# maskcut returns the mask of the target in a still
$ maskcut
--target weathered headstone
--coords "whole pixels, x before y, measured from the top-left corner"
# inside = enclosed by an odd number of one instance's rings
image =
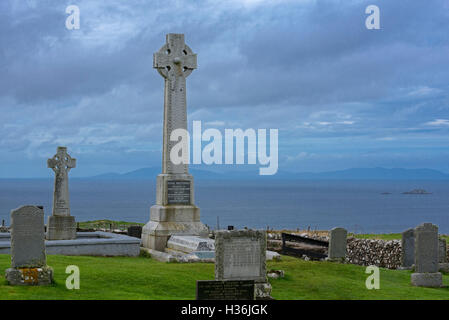
[[[446,240],[441,238],[440,240],[439,238],[439,263],[447,263],[447,245]]]
[[[208,234],[207,228],[200,220],[200,210],[194,203],[194,195],[193,176],[188,173],[188,163],[182,163],[176,164],[171,161],[170,156],[172,149],[179,142],[171,141],[170,137],[173,131],[179,129],[187,130],[186,89],[186,79],[197,66],[197,57],[185,43],[183,34],[167,34],[166,43],[159,51],[154,54],[153,66],[164,79],[165,84],[163,140],[162,165],[162,174],[157,176],[156,203],[150,210],[150,220],[144,227],[142,231],[142,243],[144,247],[155,250],[164,251],[167,245],[168,238],[172,235],[177,234],[204,236]]]
[[[76,238],[76,225],[75,218],[70,215],[70,205],[68,185],[68,173],[71,169],[76,167],[76,159],[71,158],[67,153],[67,147],[58,147],[57,152],[53,158],[47,160],[48,168],[52,169],[55,173],[54,191],[53,200],[53,206],[52,215],[48,217],[46,238],[49,240],[70,240]]]
[[[411,283],[416,286],[431,287],[442,287],[442,274],[438,270],[438,252],[439,248],[438,233],[438,227],[430,223],[425,223],[415,228],[415,272],[411,276]]]
[[[441,238],[439,240],[439,270],[440,272],[449,273],[449,265],[447,257],[447,244],[445,239]]]
[[[411,268],[415,261],[415,236],[414,229],[408,229],[402,233],[402,237],[401,246],[402,250],[401,261],[401,269],[407,269]]]
[[[266,232],[261,230],[234,230],[230,231],[217,231],[215,239],[215,280],[254,280],[256,289],[256,298],[270,298],[271,286],[267,280],[266,271],[266,257],[267,241]]]
[[[329,242],[328,255],[328,259],[332,261],[341,261],[345,259],[347,248],[347,230],[343,228],[338,227],[331,229],[330,233]]]
[[[46,265],[45,243],[44,222],[44,213],[42,209],[35,206],[23,206],[11,212],[11,268],[6,270],[6,278],[9,284],[14,285],[42,285],[51,284],[53,277],[53,270]]]
[[[197,283],[196,299],[199,300],[255,300],[255,285],[254,280],[233,280],[221,281],[217,280],[213,281],[203,280],[199,280]]]

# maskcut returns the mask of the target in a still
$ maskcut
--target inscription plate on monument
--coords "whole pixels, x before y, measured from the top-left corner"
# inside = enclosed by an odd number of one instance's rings
[[[190,194],[191,190],[190,189],[191,183],[187,180],[168,180],[167,183],[167,203],[169,204],[190,205],[191,201],[190,200]]]
[[[255,292],[255,287],[254,280],[240,280],[218,281],[199,280],[197,283],[196,299],[199,300],[254,300]]]

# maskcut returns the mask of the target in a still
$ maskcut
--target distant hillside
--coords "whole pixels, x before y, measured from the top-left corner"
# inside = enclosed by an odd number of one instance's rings
[[[353,168],[344,170],[315,173],[307,172],[295,173],[279,170],[277,174],[272,176],[258,176],[258,167],[252,170],[236,168],[235,170],[230,170],[219,172],[193,168],[188,171],[197,179],[220,180],[266,179],[289,180],[370,180],[374,179],[387,180],[449,180],[449,175],[437,170],[429,169],[414,169],[394,168],[390,169],[384,168]],[[91,179],[154,179],[161,171],[159,167],[141,168],[124,174],[110,173],[89,177]]]
[[[122,174],[114,173],[108,173],[95,176],[88,178],[91,179],[155,179],[157,175],[161,174],[161,169],[156,167],[151,167],[147,168],[142,168],[137,170]],[[219,179],[223,177],[223,174],[205,170],[191,169],[189,171],[194,177],[210,179]]]
[[[379,168],[353,168],[345,170],[316,173],[299,173],[295,174],[296,177],[302,179],[370,179],[413,180],[442,180],[449,179],[449,175],[439,171],[431,169],[414,169],[394,168],[390,169],[377,167]]]

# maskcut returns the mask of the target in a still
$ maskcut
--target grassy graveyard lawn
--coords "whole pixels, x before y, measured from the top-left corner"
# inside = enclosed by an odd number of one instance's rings
[[[131,226],[135,226],[137,225],[142,226],[146,225],[144,223],[140,223],[124,221],[118,221],[103,219],[104,220],[85,221],[77,223],[79,227],[85,229],[95,229],[102,228],[109,229],[111,225],[116,228],[118,227],[123,229],[128,227]]]
[[[96,299],[100,300],[115,299],[195,299],[195,280],[210,280],[214,278],[214,265],[203,263],[184,264],[176,263],[163,263],[147,257],[74,257],[49,255],[47,263],[55,269],[55,284],[47,287],[13,287],[7,285],[3,275],[0,279],[0,299]],[[366,275],[364,267],[355,265],[306,261],[290,257],[284,256],[280,262],[268,262],[268,269],[280,269],[285,271],[285,279],[270,279],[273,289],[273,297],[277,299],[449,299],[449,288],[418,288],[410,286],[410,271],[401,271],[380,269],[380,290],[367,290],[365,286]],[[65,286],[65,270],[67,265],[77,265],[80,269],[80,290],[67,290]],[[10,265],[10,255],[0,255],[0,270],[6,270]],[[444,285],[449,286],[449,275],[444,275]]]

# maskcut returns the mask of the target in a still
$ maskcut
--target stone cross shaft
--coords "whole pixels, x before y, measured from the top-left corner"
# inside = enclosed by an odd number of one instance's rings
[[[53,200],[53,210],[52,214],[56,216],[70,216],[70,207],[68,185],[68,173],[71,169],[76,167],[76,159],[71,158],[67,153],[67,147],[58,147],[57,152],[53,158],[47,160],[48,168],[51,168],[55,173],[54,193]]]
[[[154,53],[153,66],[165,80],[164,115],[163,147],[162,170],[162,174],[188,174],[188,164],[182,164],[175,165],[170,160],[170,152],[177,141],[170,141],[170,135],[173,130],[180,129],[187,130],[186,91],[186,77],[190,75],[193,70],[197,68],[197,55],[184,43],[184,34],[168,34],[166,37],[166,43],[158,52]]]

